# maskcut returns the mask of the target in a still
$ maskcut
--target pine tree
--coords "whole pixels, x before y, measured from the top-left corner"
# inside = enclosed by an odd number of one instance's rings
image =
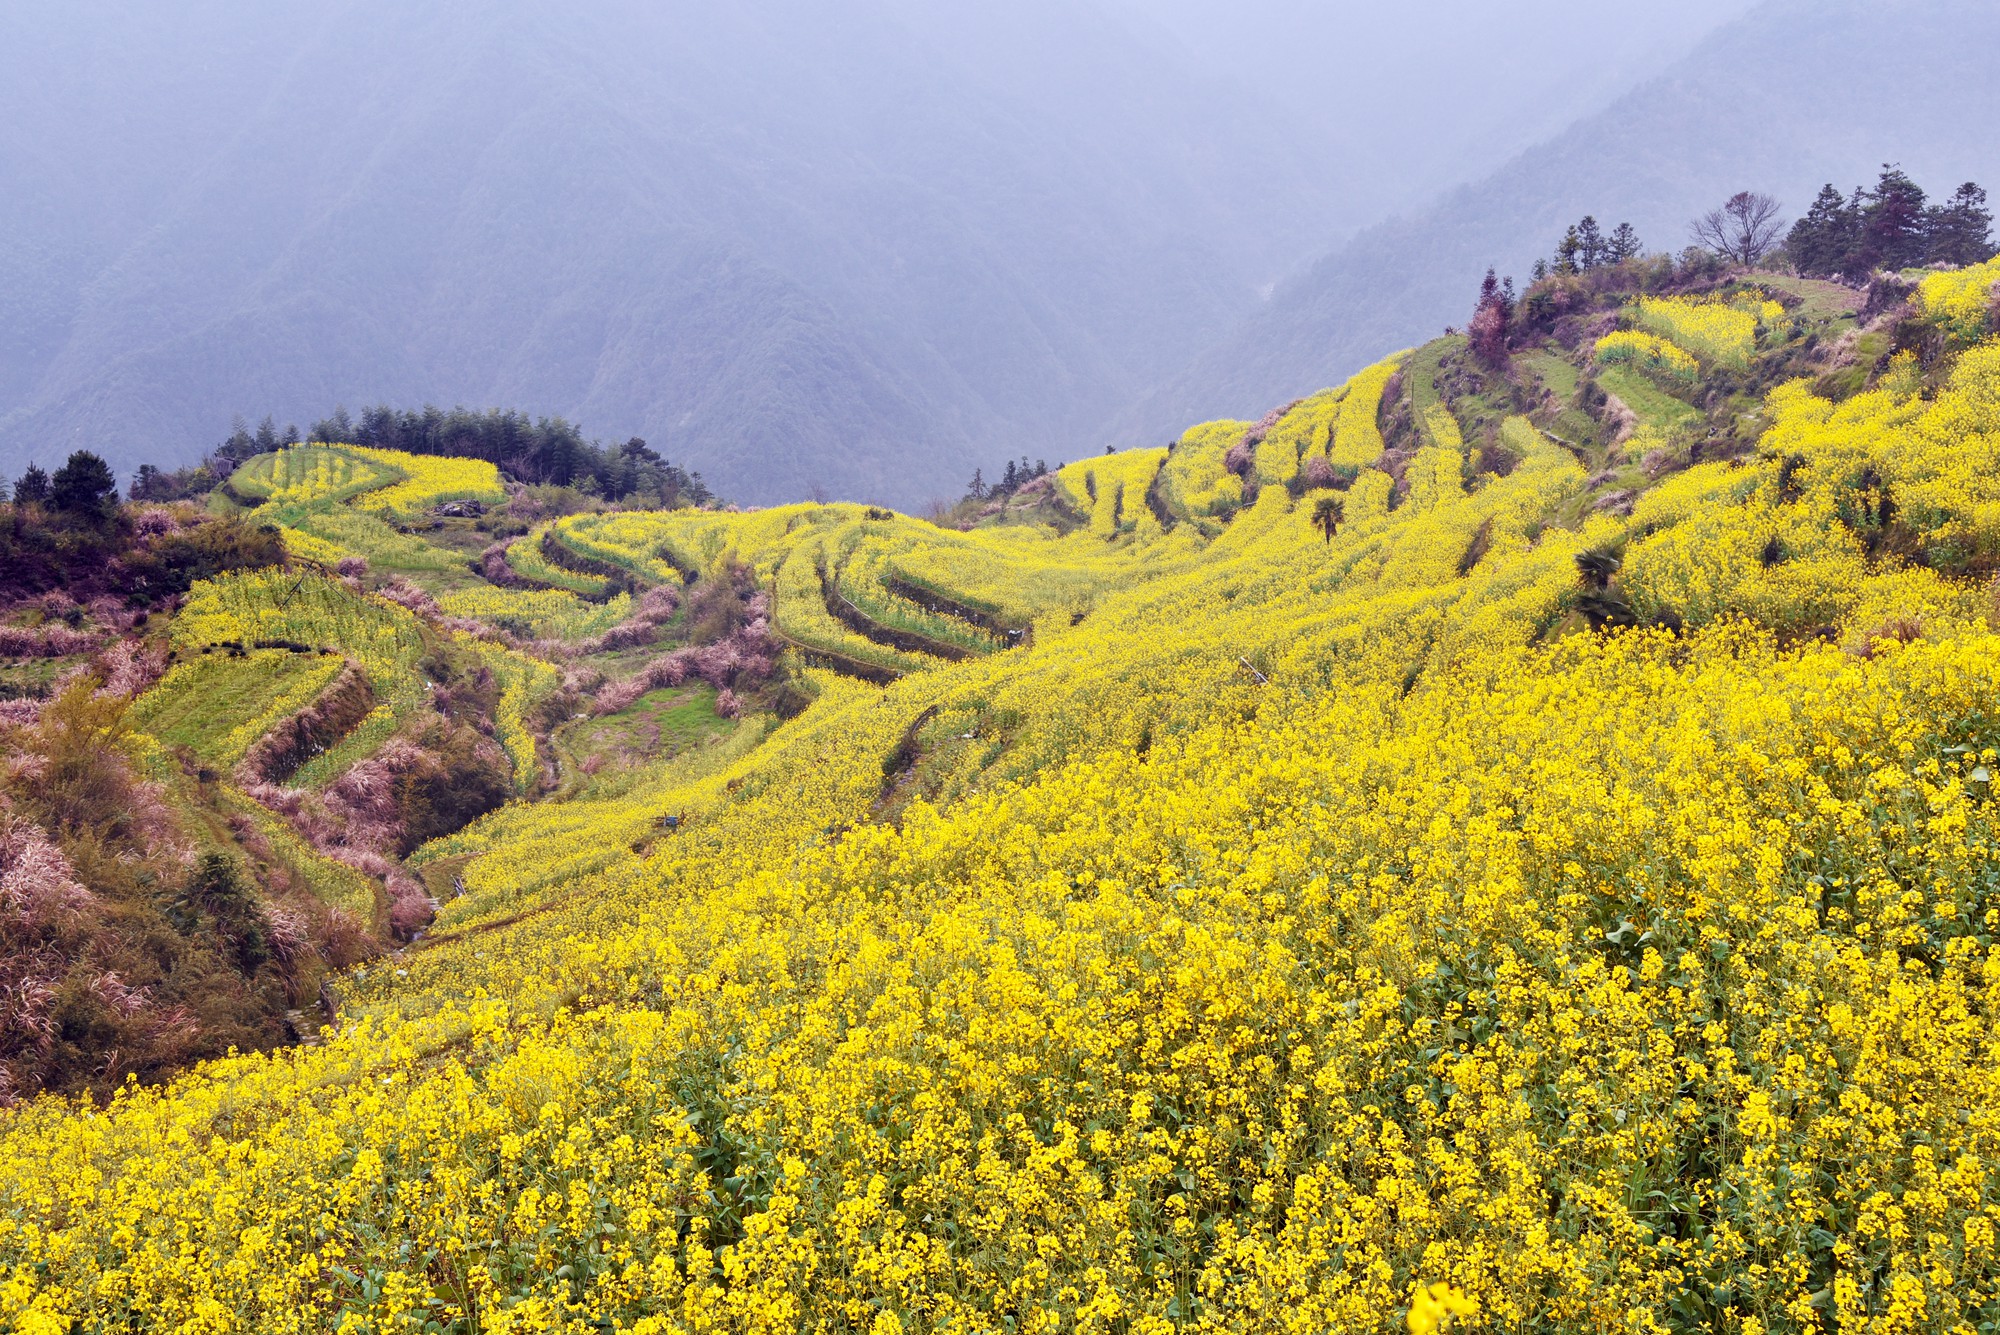
[[[1611,235],[1608,242],[1609,262],[1619,263],[1638,258],[1643,252],[1643,245],[1630,222],[1621,222]]]
[[[1578,227],[1573,225],[1568,228],[1555,253],[1554,271],[1559,274],[1574,275],[1580,271],[1579,257],[1582,249],[1582,244]]]
[[[1927,262],[1963,266],[1983,263],[1994,256],[1995,248],[1991,234],[1993,216],[1989,208],[1987,192],[1975,183],[1968,182],[1960,186],[1948,202],[1930,210],[1926,220]]]
[[[48,501],[53,509],[84,517],[97,517],[106,514],[115,503],[117,488],[112,470],[102,458],[89,451],[75,451],[49,482]]]
[[[254,438],[258,453],[267,453],[277,450],[279,442],[277,431],[273,418],[268,415],[260,422]]]
[[[385,404],[364,410],[356,433],[357,437],[352,443],[384,448],[393,447],[397,432],[395,412]]]
[[[1537,258],[1531,271],[1531,280],[1536,283],[1542,282],[1549,276],[1550,270],[1547,260]]]
[[[48,500],[50,481],[47,473],[32,461],[14,486],[13,497],[14,504],[45,504]]]
[[[1016,464],[1010,459],[1007,463],[999,490],[1010,493],[1018,486],[1018,477]]]
[[[1828,182],[1806,212],[1791,229],[1784,246],[1799,274],[1815,277],[1831,277],[1846,273],[1850,267],[1849,260],[1858,240],[1858,216],[1846,197]]]
[[[973,500],[985,500],[989,494],[989,489],[983,478],[983,470],[976,468],[967,490],[967,496]]]
[[[1513,313],[1512,282],[1511,277],[1503,288],[1493,268],[1489,267],[1482,282],[1476,309],[1468,328],[1470,343],[1475,354],[1490,365],[1498,367],[1506,361],[1510,321]]]
[[[344,406],[337,406],[333,415],[314,424],[307,434],[308,441],[331,443],[357,443],[352,419]]]
[[[1928,249],[1926,227],[1928,215],[1925,192],[1895,164],[1884,164],[1877,186],[1866,197],[1859,259],[1870,269],[1880,268],[1894,271],[1923,265]]]
[[[218,449],[217,453],[233,465],[242,463],[259,452],[259,448],[244,419],[238,415],[233,418],[231,434]]]
[[[1586,271],[1593,269],[1606,262],[1606,241],[1594,216],[1586,215],[1577,226],[1580,267]]]

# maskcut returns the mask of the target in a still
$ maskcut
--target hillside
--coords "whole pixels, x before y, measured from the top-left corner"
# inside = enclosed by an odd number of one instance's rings
[[[173,739],[226,762],[224,722],[293,692],[262,654],[323,640],[388,699],[337,737],[265,811],[318,802],[387,747],[379,712],[448,715],[434,645],[490,663],[501,702],[487,713],[524,799],[404,850],[439,907],[416,941],[342,973],[336,1018],[307,1045],[217,1060],[89,1109],[47,1098],[0,1115],[0,1315],[12,1328],[409,1329],[1432,1329],[1443,1283],[1462,1329],[1960,1329],[2000,1320],[2000,1061],[1991,1014],[2000,877],[1990,802],[2000,651],[1990,579],[2000,567],[2000,265],[1940,276],[1864,321],[1849,289],[1652,260],[1554,280],[1525,294],[1508,351],[1484,361],[1460,337],[1428,342],[1258,420],[1197,426],[1171,447],[1075,462],[947,528],[856,505],[543,514],[553,493],[496,493],[478,467],[314,445],[268,457],[231,484],[290,544],[292,569],[227,571],[194,585],[166,628],[179,663],[131,705],[138,756]],[[184,673],[244,678],[195,734]]]
[[[609,2],[576,9],[532,0],[441,13],[371,0],[281,10],[240,0],[194,0],[166,19],[112,3],[23,0],[0,16],[0,230],[0,469],[14,476],[32,456],[48,468],[81,444],[106,452],[116,468],[188,462],[240,413],[306,424],[343,403],[532,404],[617,439],[639,434],[732,496],[765,503],[825,491],[914,507],[959,488],[977,463],[1027,440],[1076,440],[1191,355],[1352,211],[1308,132],[1096,4],[1035,2],[1002,14],[866,0],[833,13],[791,0],[716,7]]]
[[[2000,87],[1987,74],[1985,53],[2000,42],[2000,9],[1970,0],[1904,0],[1891,4],[1770,0],[1608,107],[1405,216],[1364,231],[1281,283],[1268,301],[1115,421],[1100,443],[1161,440],[1201,416],[1254,413],[1305,385],[1345,376],[1387,348],[1421,341],[1465,320],[1464,297],[1489,265],[1522,278],[1553,236],[1588,213],[1609,225],[1628,219],[1653,249],[1673,251],[1687,243],[1688,221],[1743,188],[1774,194],[1798,218],[1829,179],[1848,184],[1857,166],[1894,161],[1946,193],[1959,181],[2000,178],[2000,152],[1987,128],[2000,121]],[[1492,95],[1480,114],[1504,115],[1505,92]],[[1922,69],[1920,94],[1904,79]]]
[[[642,730],[676,707],[683,741],[704,744],[730,732],[738,709],[785,699],[778,651],[724,583],[690,599],[589,570],[589,560],[524,538],[552,504],[600,512],[604,504],[568,488],[505,487],[492,463],[349,445],[306,445],[250,458],[197,505],[76,503],[65,466],[40,498],[22,481],[0,537],[0,719],[10,758],[0,777],[0,875],[26,879],[4,966],[16,1000],[0,1033],[0,1097],[113,1089],[128,1074],[154,1081],[199,1058],[299,1041],[337,1013],[335,974],[423,931],[440,892],[404,856],[518,795],[541,794],[557,774],[548,728],[594,697],[604,731]],[[588,770],[629,764],[633,749],[595,736],[566,742],[563,761]],[[638,665],[686,664],[673,689],[610,705]]]

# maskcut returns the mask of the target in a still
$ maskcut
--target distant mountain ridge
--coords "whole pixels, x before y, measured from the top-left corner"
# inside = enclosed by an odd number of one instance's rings
[[[459,12],[342,0],[288,23],[230,0],[198,0],[174,24],[101,0],[84,22],[33,1],[0,19],[0,170],[20,187],[0,207],[11,250],[0,266],[0,472],[89,445],[120,466],[182,462],[226,432],[232,411],[308,422],[339,404],[454,402],[567,414],[606,439],[638,434],[741,500],[770,501],[819,490],[911,504],[957,491],[977,463],[1032,441],[1076,440],[1193,354],[1341,218],[1338,185],[1270,128],[1254,96],[1203,77],[1170,42],[1153,42],[1098,8],[1042,0],[992,16],[875,0],[829,10],[779,1],[721,8],[614,1],[580,10],[529,0]]]
[[[1985,67],[2000,15],[1966,0],[1765,4],[1642,89],[1423,212],[1362,234],[1304,269],[1299,264],[1366,219],[1372,205],[1320,128],[1291,124],[1257,79],[1226,78],[1105,0],[956,13],[897,0],[862,0],[833,14],[785,0],[718,9],[609,0],[580,12],[530,0],[465,12],[333,0],[301,17],[227,0],[195,0],[167,15],[116,0],[25,0],[0,15],[0,180],[0,360],[0,474],[91,447],[120,468],[189,462],[241,412],[306,425],[339,405],[453,403],[565,415],[606,441],[639,435],[732,498],[757,504],[819,494],[911,506],[958,493],[975,466],[1161,441],[1194,419],[1261,414],[1466,316],[1486,265],[1519,275],[1582,213],[1632,220],[1653,247],[1679,248],[1688,216],[1743,186],[1770,190],[1798,212],[1822,182],[1866,180],[1889,157],[1938,192],[1969,176],[2000,188],[2000,98]]]
[[[1608,225],[1629,218],[1652,249],[1676,251],[1687,243],[1687,220],[1742,188],[1777,195],[1796,218],[1829,179],[1844,188],[1873,178],[1883,160],[1896,160],[1938,196],[1970,178],[2000,190],[2000,81],[1992,78],[1991,53],[2000,49],[2000,7],[1960,0],[1774,1],[1718,32],[1664,75],[1478,182],[1448,193],[1427,210],[1371,229],[1281,284],[1266,304],[1118,420],[1107,441],[1166,439],[1190,420],[1260,416],[1267,408],[1342,380],[1387,348],[1417,343],[1469,318],[1481,275],[1489,264],[1522,277],[1576,219],[1591,212]]]

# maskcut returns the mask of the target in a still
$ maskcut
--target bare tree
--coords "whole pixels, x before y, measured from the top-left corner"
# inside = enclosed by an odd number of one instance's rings
[[[1733,196],[1722,206],[1695,219],[1690,230],[1695,243],[1744,266],[1754,266],[1777,247],[1784,225],[1779,202],[1770,196],[1745,190]]]

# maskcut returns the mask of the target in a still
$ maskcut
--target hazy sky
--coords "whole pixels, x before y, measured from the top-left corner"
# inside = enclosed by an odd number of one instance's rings
[[[1755,8],[1757,0],[1676,0],[1671,5],[1618,0],[1586,6],[1563,0],[1402,0],[1393,4],[1352,0],[1117,0],[1168,29],[1210,66],[1245,81],[1299,115],[1317,120],[1336,146],[1345,168],[1396,206],[1483,171],[1601,105],[1679,57],[1711,30]]]
[[[976,461],[1094,447],[1119,412],[1259,308],[1289,277],[1390,215],[1416,212],[1660,72],[1754,0],[1576,6],[1551,0],[1312,3],[1307,0],[731,0],[483,0],[475,6],[391,0],[0,0],[0,473],[90,441],[118,463],[182,461],[225,433],[233,414],[309,423],[336,404],[463,402],[569,415],[609,439],[643,434],[742,499],[781,499],[811,485],[902,504],[957,484]]]

